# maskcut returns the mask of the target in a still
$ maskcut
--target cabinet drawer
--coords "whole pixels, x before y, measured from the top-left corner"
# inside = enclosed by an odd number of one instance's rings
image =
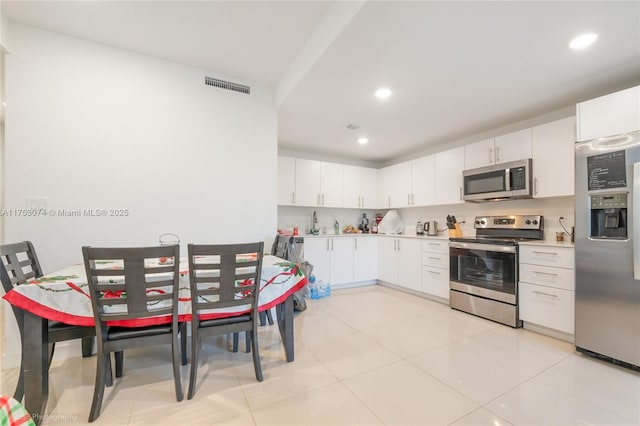
[[[438,253],[422,252],[422,265],[440,268],[449,268],[449,257],[448,253],[446,254]]]
[[[439,240],[433,239],[431,240],[426,240],[422,241],[422,252],[440,253],[449,254],[449,239],[443,240]]]
[[[434,267],[422,266],[422,292],[449,300],[449,274],[448,269],[432,268]]]
[[[574,252],[573,248],[567,247],[539,246],[534,246],[520,245],[519,249],[520,259],[520,263],[560,267],[574,269]]]
[[[546,327],[574,335],[574,292],[565,290],[525,283],[519,283],[519,307],[520,319]]]
[[[575,271],[572,269],[551,267],[547,266],[526,264],[520,263],[520,281],[533,284],[537,284],[567,290],[574,291],[575,287]]]

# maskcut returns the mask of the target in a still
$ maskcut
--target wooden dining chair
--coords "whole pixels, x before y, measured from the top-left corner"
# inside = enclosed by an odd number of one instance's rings
[[[244,331],[250,334],[251,348],[256,379],[261,382],[263,378],[259,354],[258,333],[259,317],[258,313],[261,272],[264,242],[253,243],[220,245],[188,245],[189,272],[192,309],[192,354],[189,386],[187,398],[191,400],[195,392],[199,351],[202,339],[213,336],[238,333]]]
[[[0,254],[1,260],[0,277],[4,291],[7,293],[17,286],[26,284],[30,280],[39,278],[43,276],[42,270],[33,244],[29,241],[0,245]],[[82,357],[88,357],[92,355],[95,327],[75,326],[49,320],[48,325],[49,359],[50,365],[55,347],[55,342],[82,339]],[[24,395],[24,378],[23,367],[25,354],[23,342],[24,338],[24,311],[18,307],[12,306],[20,335],[22,351],[21,359],[22,359],[17,385],[14,394],[14,399],[21,401]]]
[[[111,354],[134,348],[165,344],[171,344],[174,381],[177,401],[181,401],[183,397],[180,375],[180,347],[178,341],[179,332],[184,335],[186,328],[178,322],[179,262],[179,245],[167,246],[132,248],[105,248],[83,247],[82,249],[95,322],[95,331],[97,338],[97,363],[95,384],[89,422],[96,420],[100,414],[105,385],[111,380]],[[122,268],[105,267],[103,262],[114,262],[122,263]],[[166,264],[159,263],[162,258],[166,259]],[[118,326],[112,325],[114,321],[118,321]]]

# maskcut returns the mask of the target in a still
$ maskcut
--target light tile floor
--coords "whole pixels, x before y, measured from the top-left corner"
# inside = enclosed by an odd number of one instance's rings
[[[640,425],[640,374],[578,354],[571,344],[522,329],[514,329],[453,310],[447,306],[380,286],[371,286],[335,291],[328,299],[308,300],[309,308],[295,316],[295,362],[286,363],[277,326],[260,328],[260,343],[264,380],[261,384],[255,380],[250,353],[230,353],[226,338],[219,338],[204,346],[197,391],[193,400],[177,403],[174,396],[169,347],[127,352],[125,364],[125,376],[106,391],[101,415],[95,424],[116,425],[451,425]],[[92,397],[95,363],[94,358],[55,360],[51,370],[50,393],[46,425],[86,424]],[[17,370],[2,371],[2,393],[12,393]],[[188,382],[188,366],[182,369],[185,392]]]

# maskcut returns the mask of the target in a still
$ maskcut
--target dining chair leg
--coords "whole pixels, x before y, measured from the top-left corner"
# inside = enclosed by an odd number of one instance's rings
[[[84,337],[81,339],[82,349],[82,357],[85,358],[90,357],[93,355],[94,337]]]
[[[24,361],[24,349],[22,352],[21,358],[21,362],[19,372],[18,381],[16,385],[16,387],[13,398],[18,401],[21,402],[24,395],[24,371],[23,369],[25,364]]]
[[[112,366],[111,354],[109,353],[106,357],[107,369],[105,379],[105,383],[106,387],[110,387],[113,385],[113,381]]]
[[[245,352],[248,353],[251,351],[251,336],[249,331],[246,331],[245,334]]]
[[[172,360],[173,368],[174,382],[177,402],[183,401],[183,393],[180,376],[180,363],[185,352],[181,350],[182,344],[181,341],[179,347],[177,333],[174,332],[172,343]]]
[[[88,421],[93,422],[99,417],[104,393],[106,377],[107,373],[111,374],[110,361],[110,354],[103,353],[100,347],[100,352],[98,353],[98,357],[96,371],[96,376],[92,404]]]
[[[256,378],[259,382],[263,382],[263,376],[261,367],[261,363],[259,353],[258,336],[257,329],[255,326],[256,324],[254,322],[254,327],[251,331],[251,338],[253,359],[254,367]],[[249,332],[246,333],[249,335]]]
[[[271,309],[269,309],[265,311],[269,326],[270,325],[274,325],[274,320],[272,314]]]
[[[51,343],[49,343],[49,350],[48,367],[50,368],[53,357],[55,350],[55,342]]]
[[[232,334],[233,338],[232,349],[233,353],[238,352],[239,334],[238,332]]]
[[[187,324],[188,323],[184,322],[180,323],[179,327],[181,350],[181,364],[186,366],[187,362]]]
[[[123,376],[124,362],[124,352],[122,351],[118,351],[114,353],[115,359],[115,365],[116,375],[115,373],[116,378],[119,378]]]
[[[24,394],[24,390],[25,386],[24,381],[24,375],[25,357],[26,351],[24,345],[24,337],[23,333],[24,325],[24,315],[22,310],[12,306],[16,319],[18,326],[20,336],[21,348],[21,361],[18,380],[14,394],[14,399],[18,401],[22,401]]]
[[[193,397],[195,390],[196,381],[198,364],[199,352],[199,341],[198,337],[197,326],[192,327],[192,350],[191,365],[188,394],[187,397],[189,400]]]

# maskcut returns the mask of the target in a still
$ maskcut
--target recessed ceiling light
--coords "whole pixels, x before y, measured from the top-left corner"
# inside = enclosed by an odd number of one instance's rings
[[[364,137],[362,137],[358,139],[358,143],[362,145],[364,145],[368,143],[369,142],[368,138]]]
[[[380,88],[375,92],[375,96],[380,99],[387,99],[391,94],[392,93],[390,89],[386,88],[382,87],[384,88]]]
[[[569,45],[570,49],[583,49],[591,45],[598,38],[597,34],[591,33],[587,33],[589,34],[584,34],[579,36],[572,39]]]

